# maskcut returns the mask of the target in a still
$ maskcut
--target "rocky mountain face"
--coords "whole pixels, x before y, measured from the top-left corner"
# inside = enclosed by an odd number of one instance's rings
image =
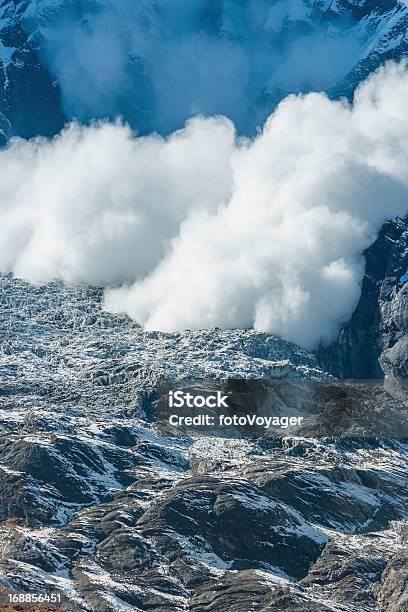
[[[320,361],[327,370],[342,378],[381,378],[386,374],[389,385],[395,379],[407,376],[407,365],[408,301],[407,297],[408,284],[408,220],[399,219],[385,223],[377,240],[365,253],[366,263],[366,272],[363,283],[361,298],[351,320],[341,331],[339,339],[330,347],[319,350]]]
[[[4,144],[12,135],[28,138],[38,135],[51,136],[60,131],[66,121],[59,97],[58,87],[47,69],[40,60],[38,52],[38,46],[30,39],[30,32],[24,28],[24,15],[31,1],[4,1],[0,4],[0,144]]]
[[[66,0],[1,0],[0,5],[0,132],[3,144],[10,136],[17,135],[27,138],[38,134],[48,136],[57,133],[67,121],[75,117],[83,121],[121,116],[140,132],[158,130],[164,133],[180,127],[193,113],[226,114],[236,122],[240,131],[252,133],[272,111],[279,100],[288,94],[313,90],[326,90],[332,97],[350,96],[359,82],[378,66],[391,59],[399,60],[407,56],[408,6],[401,0],[307,0],[259,2],[246,3],[239,0],[217,2],[199,1],[195,11],[186,11],[187,4],[179,3],[180,19],[165,11],[165,2],[116,3],[105,0],[73,2]],[[205,53],[175,50],[172,41],[181,37],[188,43],[194,36],[209,47]],[[167,55],[180,67],[180,74],[186,74],[186,82],[181,80],[175,89],[173,72],[164,65]],[[208,74],[207,60],[216,81],[197,80],[193,87],[188,85],[198,74]],[[167,41],[159,65],[155,66],[150,51],[159,52],[159,41]],[[208,99],[210,85],[213,92],[224,88],[225,94]],[[222,68],[219,77],[214,69],[218,63]],[[215,53],[220,60],[212,61],[210,54]],[[181,26],[182,15],[188,21]],[[140,42],[136,33],[145,38]]]
[[[0,563],[1,605],[6,606],[8,592],[43,592],[60,596],[60,610],[128,611],[135,610],[214,612],[260,610],[402,611],[407,609],[406,562],[408,490],[406,474],[408,417],[399,403],[377,383],[370,389],[357,387],[350,392],[319,367],[317,357],[276,337],[251,331],[206,331],[171,334],[144,332],[130,320],[101,311],[101,290],[94,288],[68,288],[56,283],[38,288],[8,276],[0,279],[0,475],[2,498],[0,509]],[[232,378],[274,380],[281,363],[287,384],[341,385],[324,403],[319,419],[296,432],[272,431],[259,436],[226,429],[217,435],[171,433],[157,417],[158,391],[163,380],[178,386],[199,378],[207,381]],[[344,405],[355,418],[339,430],[331,428],[338,418],[344,423]],[[393,436],[382,435],[393,414],[396,421]],[[389,235],[389,226],[374,248]],[[401,226],[395,221],[393,231],[401,234]],[[370,429],[374,423],[380,426],[375,434]]]

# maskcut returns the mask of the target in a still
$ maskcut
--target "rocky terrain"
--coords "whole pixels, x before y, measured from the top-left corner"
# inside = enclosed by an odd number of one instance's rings
[[[408,264],[408,220],[395,220],[385,224],[376,242],[366,253],[366,273],[364,278],[361,298],[351,320],[342,330],[338,341],[329,347],[322,348],[319,353],[321,364],[335,375],[344,378],[382,378],[385,373],[390,384],[393,378],[407,377],[406,347],[408,326],[408,302],[407,298]]]
[[[0,507],[0,568],[4,610],[9,592],[60,594],[60,610],[139,610],[213,612],[258,610],[392,612],[408,610],[407,542],[408,538],[408,418],[403,387],[406,376],[407,301],[405,295],[406,223],[390,222],[367,255],[367,275],[359,308],[337,344],[317,357],[276,337],[247,330],[226,331],[214,330],[168,334],[142,331],[133,321],[101,311],[101,289],[52,284],[39,288],[5,275],[0,282],[0,400],[1,408],[0,473],[2,500]],[[284,362],[284,384],[336,389],[335,394],[319,400],[314,418],[297,431],[270,431],[262,434],[228,429],[215,435],[170,431],[159,417],[160,385],[165,382],[177,387],[195,382],[235,379],[255,380],[276,381],[276,367]],[[373,365],[376,357],[393,383],[384,391],[382,380],[361,382],[347,391],[347,383],[332,378],[338,368],[348,366],[347,375],[362,372],[367,360],[359,315],[365,306],[372,313],[369,337]],[[352,338],[363,338],[354,348]]]

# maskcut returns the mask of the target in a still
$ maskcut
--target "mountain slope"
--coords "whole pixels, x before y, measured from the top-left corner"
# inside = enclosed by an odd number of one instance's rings
[[[194,10],[181,2],[169,13],[164,2],[122,3],[118,5],[105,0],[92,2],[3,0],[0,4],[0,126],[3,142],[12,135],[28,137],[38,134],[49,135],[58,132],[66,121],[76,117],[85,122],[97,118],[121,116],[140,132],[155,130],[166,133],[182,126],[187,118],[195,114],[226,114],[236,122],[240,131],[250,133],[265,120],[280,99],[290,93],[313,90],[325,90],[332,96],[351,95],[357,84],[373,70],[389,59],[400,60],[407,55],[408,7],[401,1],[306,0],[244,3],[239,0],[214,4],[203,0],[195,4]]]
[[[408,254],[408,220],[397,219],[386,223],[377,240],[365,253],[366,263],[366,271],[363,283],[361,298],[350,322],[342,329],[338,339],[331,347],[321,348],[319,355],[322,366],[341,378],[381,378],[386,374],[390,383],[393,377],[407,376],[404,364],[406,350],[398,351],[398,347],[405,347],[408,328],[407,324],[408,316],[407,288]]]
[[[407,433],[408,418],[379,385],[369,388],[340,386],[318,367],[315,356],[276,337],[245,330],[188,332],[176,334],[146,333],[128,319],[101,311],[101,290],[87,287],[68,288],[56,283],[37,288],[7,276],[0,279],[0,481],[3,497],[0,512],[0,606],[6,606],[9,592],[58,594],[62,610],[126,611],[137,610],[214,612],[260,610],[403,611],[404,577],[393,569],[405,564],[408,489],[406,440],[374,435],[370,430],[378,425],[380,435],[393,417],[400,437]],[[158,399],[163,380],[179,386],[200,377],[206,380],[244,378],[238,386],[245,411],[252,400],[250,380],[275,380],[276,368],[287,383],[320,385],[323,413],[297,433],[275,431],[253,436],[244,431],[225,429],[218,435],[173,432],[160,417]]]

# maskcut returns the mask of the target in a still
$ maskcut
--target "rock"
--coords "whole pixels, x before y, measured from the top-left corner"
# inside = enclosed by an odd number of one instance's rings
[[[380,583],[376,591],[376,595],[380,604],[385,612],[406,612],[408,609],[408,552],[405,550],[399,552],[390,559],[381,577]]]
[[[333,608],[309,597],[300,590],[292,589],[283,581],[272,582],[264,573],[248,570],[229,575],[219,580],[206,583],[195,592],[192,598],[190,608],[191,612],[223,612],[228,609],[232,612],[248,612],[248,610],[271,611],[310,612],[321,612],[333,610]]]
[[[363,283],[361,298],[350,322],[341,330],[338,340],[329,347],[322,347],[319,352],[319,361],[323,368],[342,378],[367,379],[384,377],[383,364],[387,370],[389,360],[396,359],[398,376],[404,374],[403,353],[406,341],[408,310],[407,287],[403,280],[408,270],[408,220],[399,219],[385,223],[375,243],[366,252],[366,271]],[[387,351],[395,346],[401,341],[401,352],[396,348],[390,355]]]
[[[304,575],[319,554],[322,544],[326,539],[324,535],[307,524],[300,516],[284,505],[269,497],[249,483],[229,481],[225,482],[219,479],[205,477],[187,480],[177,485],[155,504],[138,520],[138,527],[146,534],[152,534],[160,540],[166,540],[165,547],[172,545],[168,542],[174,537],[167,535],[169,526],[176,534],[176,542],[186,539],[186,552],[189,553],[189,540],[207,542],[210,548],[208,552],[220,558],[222,564],[241,561],[253,563],[265,563],[279,567],[288,574],[298,577]],[[200,563],[199,552],[197,559]]]
[[[373,583],[379,579],[387,561],[387,556],[381,549],[381,537],[376,534],[370,536],[356,537],[354,547],[350,547],[341,537],[338,541],[332,541],[327,544],[316,564],[312,567],[307,576],[301,581],[301,585],[317,598],[324,596],[328,589],[332,594],[332,601],[340,605],[365,612],[377,609],[377,600],[373,588]],[[377,546],[373,546],[373,542],[377,540]]]

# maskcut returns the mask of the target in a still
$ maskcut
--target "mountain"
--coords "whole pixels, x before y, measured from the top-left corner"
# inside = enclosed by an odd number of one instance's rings
[[[0,3],[0,60],[1,64],[0,83],[0,133],[3,143],[13,135],[29,138],[36,135],[52,136],[63,127],[65,120],[58,93],[58,88],[47,70],[40,61],[37,46],[30,38],[29,32],[25,31],[23,24],[25,13],[30,2],[4,2]]]
[[[193,114],[225,114],[233,119],[242,133],[253,133],[273,110],[279,100],[288,94],[314,90],[325,90],[331,97],[350,96],[359,82],[378,66],[391,59],[400,60],[407,55],[408,8],[402,0],[302,0],[254,1],[250,3],[239,0],[212,2],[201,0],[193,4],[178,0],[169,11],[166,2],[123,2],[119,4],[108,0],[1,0],[0,7],[0,125],[3,143],[12,135],[30,137],[38,134],[49,136],[59,131],[65,122],[75,117],[85,122],[98,118],[121,116],[141,133],[157,130],[165,134],[181,126]]]
[[[408,417],[407,413],[408,347],[408,219],[389,220],[365,255],[367,263],[360,302],[336,342],[312,353],[272,335],[248,330],[213,329],[173,333],[146,332],[125,316],[113,315],[102,309],[103,289],[90,286],[67,286],[56,282],[37,287],[10,275],[0,276],[0,609],[4,610],[206,612],[281,610],[293,612],[403,612],[408,610]],[[0,126],[3,145],[12,136],[54,135],[74,116],[84,123],[96,118],[123,116],[137,131],[166,133],[182,125],[192,113],[225,113],[235,120],[241,132],[251,134],[285,95],[322,88],[332,97],[350,96],[360,81],[387,59],[403,59],[407,49],[408,6],[396,0],[198,1],[0,0]],[[201,429],[191,426],[179,429],[168,422],[167,390],[192,387],[202,393],[221,388],[232,397],[237,415],[305,414],[305,422],[289,429],[240,426]],[[9,599],[10,594],[42,593],[38,608]],[[178,80],[169,67],[176,63]]]
[[[339,343],[317,356],[274,336],[249,330],[208,330],[170,334],[143,331],[128,318],[109,314],[101,309],[102,290],[90,287],[68,287],[56,282],[39,288],[6,275],[0,279],[0,477],[2,494],[0,534],[0,602],[6,609],[9,593],[40,593],[57,596],[61,605],[43,609],[110,611],[140,610],[214,612],[259,610],[389,612],[406,611],[408,496],[407,479],[408,417],[400,391],[406,377],[406,273],[402,274],[401,254],[405,252],[407,224],[399,220],[389,223],[367,254],[370,290],[363,294],[357,313],[369,306],[369,334],[363,337],[358,313],[343,333]],[[215,432],[171,429],[160,409],[162,389],[190,385],[212,386],[217,380],[238,393],[233,409],[240,414],[260,410],[266,397],[273,397],[285,412],[306,403],[309,411],[305,424],[296,430],[249,431],[245,428],[223,428]],[[340,381],[319,366],[319,360],[337,367],[361,368],[358,355],[369,337],[392,384],[384,389],[382,381]],[[363,340],[351,351],[354,336]]]

